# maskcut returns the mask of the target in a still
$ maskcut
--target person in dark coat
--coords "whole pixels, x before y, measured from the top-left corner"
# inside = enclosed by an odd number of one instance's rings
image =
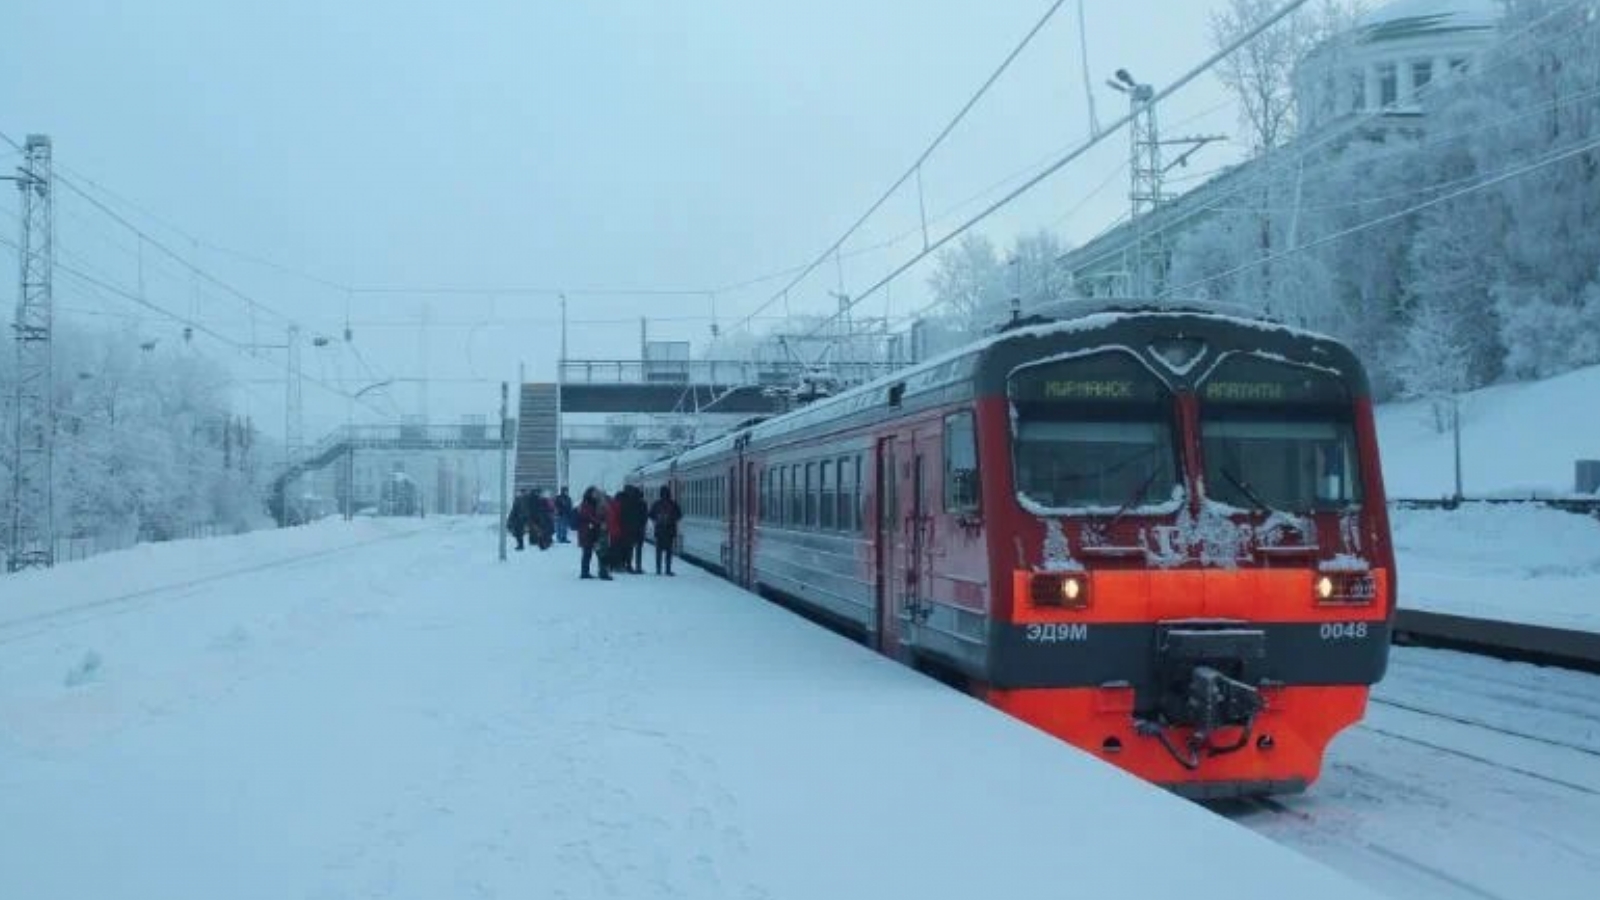
[[[551,546],[554,530],[553,520],[554,508],[552,501],[544,495],[544,490],[537,489],[529,493],[528,500],[528,527],[529,543],[536,545],[542,550],[546,550]]]
[[[581,579],[589,579],[593,577],[590,573],[591,559],[598,561],[598,578],[612,581],[606,556],[607,549],[606,528],[606,505],[602,494],[597,488],[590,486],[584,493],[576,512],[579,544],[581,551]]]
[[[643,548],[648,520],[649,507],[641,488],[635,485],[629,485],[625,490],[624,523],[628,545],[631,551],[630,570],[637,574],[643,574]]]
[[[524,535],[528,521],[527,490],[520,490],[513,501],[505,524],[508,531],[515,537],[516,543],[515,550],[520,551],[524,549]]]
[[[555,532],[555,540],[560,543],[569,543],[568,530],[574,516],[574,505],[566,486],[562,486],[554,500],[555,514],[554,518]]]
[[[672,497],[670,486],[663,485],[660,489],[658,498],[650,507],[648,517],[654,524],[655,564],[656,574],[672,576],[672,560],[678,533],[678,526],[682,516],[681,508]],[[665,562],[665,570],[663,573],[663,558]]]

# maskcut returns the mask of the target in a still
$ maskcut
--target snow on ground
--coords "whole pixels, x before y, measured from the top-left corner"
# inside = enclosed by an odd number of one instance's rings
[[[1600,395],[1600,367],[1590,367],[1540,381],[1499,385],[1462,395],[1462,426],[1463,494],[1470,497],[1570,494],[1574,488],[1574,462],[1578,459],[1600,459],[1600,417],[1593,414],[1595,397]],[[1453,436],[1449,430],[1437,431],[1430,401],[1380,405],[1377,417],[1386,488],[1393,498],[1438,498],[1454,494]]]
[[[428,519],[244,536],[228,547],[153,548],[91,561],[122,578],[59,569],[28,577],[30,617],[0,624],[0,897],[322,898],[365,897],[787,897],[1162,896],[1224,878],[1229,897],[1359,897],[1362,889],[1345,878],[687,566],[678,579],[620,576],[614,583],[576,581],[571,547],[493,562],[494,522]],[[308,560],[285,553],[300,540],[347,549]],[[37,598],[48,595],[80,611],[44,617]],[[264,565],[207,582],[249,560]],[[149,590],[170,574],[174,590]]]
[[[234,536],[144,544],[60,566],[50,570],[31,570],[0,578],[0,626],[73,605],[192,581],[198,590],[206,580],[240,570],[280,565],[288,559],[310,556],[316,558],[346,549],[409,534],[425,523],[422,519],[357,518],[348,523],[333,517],[301,528],[264,530]]]
[[[1397,548],[1401,607],[1600,632],[1600,520],[1530,505],[1467,505],[1454,511],[1395,510],[1391,516]],[[1590,367],[1541,381],[1500,385],[1462,395],[1463,493],[1469,497],[1570,495],[1574,487],[1574,460],[1600,458],[1600,418],[1588,413],[1600,391],[1600,367]],[[1437,498],[1454,494],[1453,435],[1438,431],[1431,401],[1387,404],[1376,410],[1386,487],[1392,498]]]
[[[1393,895],[1420,900],[1560,900],[1592,897],[1600,876],[1600,677],[1418,648],[1395,648],[1387,679],[1377,688],[1365,722],[1338,738],[1331,747],[1324,776],[1309,794],[1275,803],[1222,805],[1219,812]]]
[[[1391,521],[1397,553],[1401,607],[1468,616],[1600,632],[1600,520],[1531,504],[1466,505],[1454,510],[1392,510]]]

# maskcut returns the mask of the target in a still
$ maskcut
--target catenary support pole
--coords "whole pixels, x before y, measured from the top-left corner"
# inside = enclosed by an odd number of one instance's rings
[[[507,558],[505,521],[508,513],[507,505],[507,463],[509,442],[508,397],[508,384],[502,381],[501,388],[500,415],[500,499],[498,519],[496,530],[498,534],[498,557],[503,563]]]

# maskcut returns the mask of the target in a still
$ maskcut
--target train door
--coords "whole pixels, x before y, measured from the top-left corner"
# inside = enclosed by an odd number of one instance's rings
[[[742,586],[749,588],[754,587],[754,537],[758,506],[761,501],[756,480],[756,467],[754,462],[746,460],[743,462],[744,474],[737,513],[741,523],[740,556],[741,565],[737,579]]]
[[[897,512],[893,522],[898,531],[898,559],[894,572],[901,589],[894,605],[895,631],[901,652],[916,642],[912,625],[924,620],[929,609],[930,563],[934,544],[932,530],[934,502],[931,496],[932,474],[936,465],[940,435],[937,431],[917,431],[900,438],[896,450],[900,463],[897,481]]]
[[[727,471],[722,498],[723,507],[721,513],[725,520],[728,539],[727,552],[724,562],[726,575],[737,583],[743,584],[744,563],[743,559],[745,543],[742,524],[743,517],[740,511],[743,505],[741,493],[742,481],[739,477],[740,463],[736,461]]]
[[[900,631],[897,611],[902,589],[900,574],[903,570],[904,549],[900,540],[902,534],[899,501],[899,471],[894,437],[887,437],[878,442],[875,460],[875,564],[876,632],[878,649],[885,654],[896,655],[898,651]]]

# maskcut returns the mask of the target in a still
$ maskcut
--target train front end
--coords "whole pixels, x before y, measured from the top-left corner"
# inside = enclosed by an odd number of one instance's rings
[[[1149,314],[1112,317],[1099,325],[1028,334],[997,344],[984,366],[991,388],[980,402],[988,459],[1008,462],[984,470],[994,591],[987,699],[998,707],[1142,777],[1197,799],[1298,792],[1317,780],[1329,742],[1364,714],[1368,690],[1386,671],[1395,577],[1370,397],[1363,372],[1348,348],[1314,335],[1206,314]]]

